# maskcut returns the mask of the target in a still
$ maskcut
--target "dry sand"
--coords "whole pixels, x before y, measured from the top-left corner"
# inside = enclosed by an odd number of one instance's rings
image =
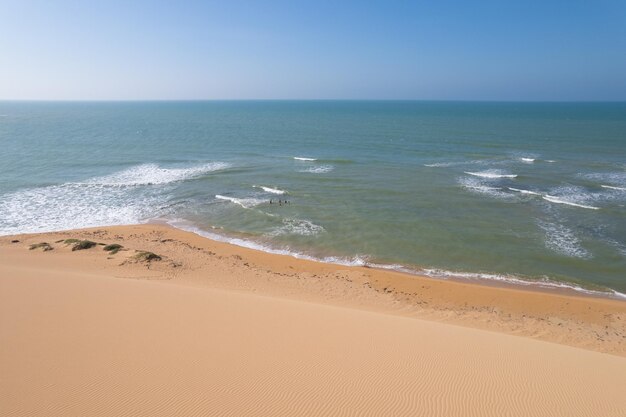
[[[626,303],[621,301],[466,284],[362,268],[341,267],[257,252],[201,238],[192,234],[157,225],[141,225],[0,238],[0,416],[184,415],[277,416],[283,415],[606,416],[626,416]],[[100,246],[73,252],[70,246],[56,240],[81,237],[104,243],[121,243],[126,249],[110,257]],[[150,250],[164,257],[161,261],[145,262],[134,260],[135,250]],[[47,241],[55,248],[50,251],[28,250],[29,244]]]

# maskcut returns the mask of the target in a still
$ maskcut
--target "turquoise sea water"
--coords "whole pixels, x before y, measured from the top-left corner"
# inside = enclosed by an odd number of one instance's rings
[[[0,235],[162,220],[177,226],[249,246],[346,263],[364,263],[446,277],[579,286],[588,289],[626,291],[626,103],[565,104],[542,103],[396,102],[318,101],[237,101],[225,102],[60,103],[0,102]],[[269,204],[269,200],[288,199],[289,205]]]

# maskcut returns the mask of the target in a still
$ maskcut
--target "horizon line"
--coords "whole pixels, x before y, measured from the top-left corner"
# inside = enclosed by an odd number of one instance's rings
[[[365,98],[213,98],[191,99],[8,99],[0,98],[0,102],[38,102],[95,103],[116,103],[123,102],[132,103],[161,102],[247,102],[251,101],[268,102],[340,102],[344,101],[359,102],[471,102],[494,103],[626,103],[626,99],[614,100],[541,100],[511,99],[412,99]]]

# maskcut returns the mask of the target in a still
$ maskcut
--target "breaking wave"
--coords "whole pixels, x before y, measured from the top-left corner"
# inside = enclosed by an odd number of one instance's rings
[[[287,194],[287,191],[275,188],[263,186],[254,186],[255,188],[259,188],[266,192],[274,194],[282,195],[283,194]]]
[[[162,207],[168,203],[168,193],[164,192],[164,186],[195,178],[229,167],[227,163],[215,162],[183,168],[166,168],[153,164],[144,164],[126,169],[112,174],[92,178],[82,182],[73,182],[21,190],[4,195],[0,200],[0,234],[32,233],[111,225],[139,223],[162,213]]]
[[[555,196],[549,195],[547,194],[542,196],[543,199],[553,203],[560,204],[568,205],[570,206],[588,209],[597,210],[599,209],[599,207],[586,205],[573,202],[561,199]]]
[[[217,194],[219,195],[215,195],[216,199],[227,201],[238,205],[246,209],[254,207],[260,204],[265,202],[265,200],[254,198],[238,198],[221,195]]]
[[[490,179],[509,178],[515,178],[519,175],[513,174],[508,174],[498,170],[487,170],[485,171],[477,172],[473,172],[465,171],[466,174],[478,177]]]
[[[541,194],[533,191],[515,188],[511,187],[507,187],[509,190],[521,193],[521,194],[525,194],[532,195],[541,196]]]
[[[225,169],[231,166],[230,164],[221,162],[214,162],[186,168],[164,168],[154,164],[145,164],[130,168],[124,170],[110,175],[94,178],[83,183],[75,183],[82,184],[112,186],[131,186],[154,185],[160,185],[192,179],[208,173]]]
[[[626,191],[626,187],[622,187],[607,185],[601,185],[602,188],[611,189],[611,190]]]

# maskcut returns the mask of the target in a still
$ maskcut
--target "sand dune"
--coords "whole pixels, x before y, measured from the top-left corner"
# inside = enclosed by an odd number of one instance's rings
[[[507,334],[364,310],[319,304],[282,297],[257,295],[248,290],[214,288],[181,278],[191,273],[226,276],[241,262],[261,262],[245,253],[240,261],[223,252],[211,252],[189,241],[187,255],[180,254],[179,276],[164,276],[168,260],[152,265],[117,265],[122,258],[106,257],[99,248],[74,253],[58,245],[50,252],[27,251],[24,247],[0,246],[0,416],[170,416],[174,415],[257,416],[332,415],[351,416],[623,416],[626,409],[626,358]],[[223,269],[185,270],[192,254],[205,251],[218,262],[227,262]],[[264,277],[247,272],[242,276],[259,289]],[[164,239],[150,232],[149,236],[161,246]]]

